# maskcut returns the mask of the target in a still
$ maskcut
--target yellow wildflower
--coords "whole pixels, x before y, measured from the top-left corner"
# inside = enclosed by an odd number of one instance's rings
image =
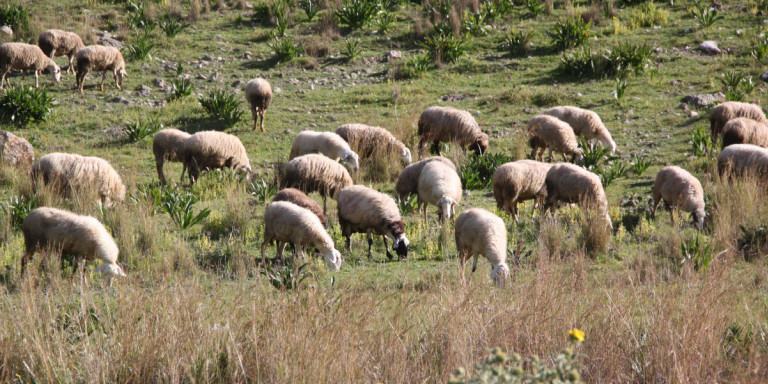
[[[582,330],[577,328],[573,328],[568,331],[568,333],[570,340],[581,343],[585,340],[585,332]]]

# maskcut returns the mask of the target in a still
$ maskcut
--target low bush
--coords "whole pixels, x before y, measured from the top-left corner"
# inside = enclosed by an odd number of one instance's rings
[[[504,352],[499,348],[495,348],[483,361],[474,367],[474,372],[468,372],[463,368],[459,368],[453,372],[448,382],[450,384],[486,384],[499,383],[512,384],[535,383],[582,383],[581,376],[575,353],[572,348],[567,348],[552,359],[541,359],[536,356],[523,357],[516,353],[508,354]],[[573,330],[574,335],[578,336],[578,342],[583,341],[583,332],[579,330]]]
[[[709,1],[705,2],[700,0],[696,0],[689,9],[689,12],[699,25],[703,29],[711,27],[716,22],[724,18],[715,7],[713,7]]]
[[[360,41],[356,39],[346,39],[344,47],[343,54],[347,62],[351,62],[358,58],[362,52],[362,48],[360,46]]]
[[[272,49],[275,59],[279,62],[288,62],[298,57],[300,52],[300,48],[291,37],[285,37],[281,38],[276,38],[271,41],[268,45]]]
[[[210,210],[206,208],[195,212],[195,205],[199,200],[196,195],[187,191],[167,188],[163,190],[162,197],[162,208],[170,217],[175,224],[181,229],[187,229],[195,225],[200,223],[209,216]]]
[[[733,71],[724,72],[720,79],[719,79],[723,87],[723,92],[725,95],[727,100],[732,101],[742,101],[753,92],[756,86],[751,75],[740,73]]]
[[[167,37],[172,38],[180,33],[189,26],[181,17],[170,14],[165,14],[160,20],[158,24]]]
[[[595,57],[590,47],[586,46],[569,52],[564,53],[560,59],[560,63],[557,68],[557,72],[562,75],[579,79],[586,78],[592,78],[601,75],[600,69],[600,65],[598,64],[599,58]]]
[[[525,6],[528,12],[528,17],[534,18],[542,14],[545,10],[545,6],[543,2],[539,0],[525,0]]]
[[[128,142],[133,143],[140,141],[164,128],[163,125],[156,117],[146,119],[141,119],[128,122],[123,131]]]
[[[512,30],[505,38],[500,47],[513,55],[526,55],[531,51],[533,33],[529,31]]]
[[[431,57],[427,54],[418,54],[403,62],[398,62],[391,68],[391,77],[397,80],[411,79],[420,77],[434,67]]]
[[[184,74],[183,66],[180,63],[177,67],[177,74],[176,78],[172,80],[172,92],[170,96],[169,94],[168,100],[171,101],[177,100],[191,95],[194,87],[191,80]]]
[[[379,3],[375,0],[343,0],[340,7],[336,10],[335,14],[340,25],[351,30],[357,30],[362,28],[372,21],[379,11]]]
[[[147,7],[147,3],[143,1],[127,1],[127,22],[129,26],[134,29],[141,29],[145,31],[151,31],[156,25],[156,23],[149,14]]]
[[[553,30],[547,32],[552,41],[552,44],[555,48],[563,50],[578,47],[584,45],[591,35],[591,23],[585,21],[580,18],[575,17],[571,17],[556,23]]]
[[[9,3],[4,5],[0,6],[0,26],[6,25],[12,28],[15,34],[23,34],[29,31],[29,22],[30,14],[21,4],[11,4]]]
[[[466,41],[463,37],[457,37],[449,33],[435,33],[426,38],[422,45],[429,53],[433,61],[438,64],[443,63],[453,63],[466,53],[468,49]]]
[[[222,121],[230,126],[236,123],[241,119],[243,112],[240,106],[240,101],[237,95],[229,91],[221,89],[211,90],[207,95],[199,98],[199,102],[210,117]]]
[[[15,229],[20,230],[22,226],[24,219],[28,216],[31,211],[40,206],[38,199],[34,196],[30,198],[23,196],[13,196],[3,205],[3,210],[10,218],[11,224]]]
[[[635,44],[623,42],[615,47],[609,49],[604,56],[606,70],[605,72],[607,76],[613,76],[622,75],[626,73],[632,73],[636,75],[642,74],[651,65],[653,52],[651,47],[646,44]]]
[[[644,2],[639,7],[632,9],[629,13],[627,20],[627,25],[630,29],[641,28],[650,28],[656,26],[665,26],[668,22],[669,16],[669,12],[660,8],[653,2]]]
[[[486,154],[478,156],[473,154],[469,157],[467,162],[461,168],[459,173],[462,183],[464,189],[474,190],[485,189],[491,184],[493,174],[498,166],[513,160],[511,157],[503,154]]]
[[[23,126],[33,121],[42,121],[46,120],[52,109],[52,98],[44,89],[31,87],[20,86],[16,86],[6,90],[4,94],[0,98],[0,122]]]
[[[155,38],[150,32],[144,32],[144,33],[135,35],[125,47],[126,56],[129,60],[136,61],[144,60],[150,57],[151,52],[156,46]]]
[[[320,8],[317,0],[299,0],[298,4],[300,8],[304,11],[307,17],[307,21],[311,22],[320,10]]]
[[[704,156],[711,152],[713,148],[713,144],[711,141],[711,137],[710,133],[706,128],[702,127],[698,127],[692,134],[691,139],[692,150],[694,155],[699,157]]]

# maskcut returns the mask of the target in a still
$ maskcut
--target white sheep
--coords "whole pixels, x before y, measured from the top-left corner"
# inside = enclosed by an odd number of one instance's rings
[[[438,207],[438,218],[441,222],[446,219],[450,219],[455,213],[455,208],[462,198],[462,186],[461,181],[455,169],[440,161],[430,161],[423,168],[418,180],[418,187],[419,205],[423,213],[423,217],[425,221],[427,217],[426,212],[428,203]]]
[[[47,207],[42,207],[32,210],[21,225],[25,243],[25,252],[22,258],[21,271],[23,276],[27,264],[36,252],[48,249],[54,249],[64,254],[70,254],[78,256],[81,270],[86,261],[100,260],[103,262],[97,270],[105,276],[110,286],[112,277],[122,277],[127,276],[117,262],[119,250],[112,237],[101,222],[94,217],[79,215],[64,210]]]
[[[440,154],[439,142],[453,142],[458,143],[464,150],[468,147],[478,154],[485,153],[489,145],[489,140],[488,135],[482,132],[477,122],[468,111],[447,107],[433,106],[426,109],[421,115],[418,122],[418,130],[417,132],[420,137],[418,148],[420,156],[422,156],[424,145],[428,142],[432,141],[432,152]]]
[[[38,45],[44,53],[53,59],[57,56],[62,56],[64,55],[68,57],[68,64],[67,73],[74,72],[74,64],[76,52],[85,46],[79,35],[73,32],[56,29],[50,29],[40,33],[38,40]]]
[[[298,253],[299,257],[304,258],[304,249],[309,246],[317,248],[329,268],[334,271],[339,271],[342,261],[341,254],[335,247],[332,239],[316,215],[309,210],[287,201],[277,201],[269,204],[264,213],[264,234],[261,249],[261,263],[265,263],[265,248],[272,243],[276,241],[277,257],[283,259],[282,251],[285,243],[293,244],[294,248]]]
[[[507,252],[507,230],[504,221],[492,213],[480,208],[470,208],[462,213],[457,219],[455,225],[455,239],[461,270],[462,283],[465,278],[465,263],[474,256],[472,272],[476,271],[479,254],[485,256],[491,265],[490,277],[499,287],[503,287],[510,274],[509,268],[506,262]]]
[[[723,136],[722,143],[723,148],[735,144],[750,144],[757,145],[761,147],[768,147],[768,122],[761,122],[746,118],[741,117],[729,120],[724,126],[722,136]]]
[[[176,162],[184,162],[183,150],[186,140],[192,136],[188,133],[177,129],[169,128],[158,131],[153,138],[153,151],[155,158],[157,173],[161,184],[167,184],[166,179],[164,175],[163,168],[165,161]],[[181,176],[183,179],[184,173],[183,169]]]
[[[531,157],[536,160],[541,160],[544,150],[548,149],[548,155],[550,162],[552,159],[552,152],[555,151],[561,153],[564,161],[567,161],[566,155],[571,155],[571,161],[581,161],[583,158],[583,152],[578,146],[578,141],[572,127],[567,123],[555,117],[548,115],[537,115],[529,121],[527,128],[529,137],[529,144],[532,148]]]
[[[317,202],[298,189],[292,188],[283,188],[273,197],[272,201],[287,201],[309,210],[319,218],[324,227],[327,227],[327,219],[322,209]]]
[[[244,174],[246,179],[250,180],[252,171],[249,159],[245,148],[237,136],[217,131],[202,131],[194,134],[184,141],[183,150],[182,149],[184,168],[187,170],[191,185],[195,183],[201,171],[206,170],[229,168]]]
[[[686,212],[691,213],[693,221],[698,229],[702,229],[705,217],[705,207],[703,187],[698,179],[687,171],[677,166],[666,166],[657,173],[652,191],[653,197],[653,205],[651,209],[652,216],[654,216],[658,205],[661,200],[665,202],[665,207],[669,210],[671,219],[674,225],[674,215],[672,211],[673,208],[678,208]]]
[[[80,93],[83,94],[84,80],[89,71],[102,71],[102,77],[99,90],[104,91],[104,83],[107,71],[111,71],[117,88],[121,90],[123,81],[127,76],[126,65],[122,53],[116,48],[108,46],[98,45],[89,45],[77,51],[76,56],[76,85]]]
[[[350,144],[350,145],[358,154],[364,158],[370,158],[384,154],[396,153],[405,164],[409,164],[413,161],[410,149],[387,130],[380,127],[353,123],[351,124],[345,124],[337,128],[335,132]]]
[[[352,172],[357,172],[359,169],[359,156],[351,149],[349,144],[340,136],[333,132],[319,132],[308,130],[304,130],[294,138],[289,158],[292,159],[306,154],[317,153],[324,155],[345,165]]]
[[[250,107],[253,119],[253,129],[255,129],[258,121],[260,118],[260,128],[262,132],[265,131],[264,122],[266,111],[270,104],[273,94],[271,86],[269,82],[262,78],[255,78],[247,82],[245,88],[245,95]]]
[[[0,44],[0,72],[3,75],[0,79],[0,89],[4,88],[7,74],[13,69],[20,70],[33,70],[35,75],[35,88],[39,87],[39,74],[44,71],[51,73],[55,82],[58,83],[61,78],[61,72],[59,67],[50,57],[46,56],[38,46],[24,43],[9,42]]]
[[[408,165],[400,173],[397,179],[395,187],[396,194],[401,200],[405,200],[412,194],[418,194],[418,180],[425,165],[432,161],[439,161],[444,163],[456,171],[456,165],[449,159],[441,156],[433,156]]]
[[[572,128],[577,136],[582,136],[592,143],[596,140],[613,153],[616,151],[617,146],[609,131],[597,113],[589,110],[573,106],[559,106],[547,110],[541,113],[553,116],[569,124]]]
[[[292,187],[300,190],[306,193],[319,192],[323,198],[323,212],[327,214],[327,197],[330,196],[335,199],[339,191],[354,184],[352,179],[346,168],[337,162],[323,155],[317,154],[308,154],[292,159],[281,167],[280,176],[280,188]]]
[[[721,177],[752,177],[762,181],[768,176],[768,149],[750,144],[732,144],[723,149],[718,157],[718,172]]]
[[[97,157],[89,157],[66,153],[52,153],[41,157],[32,165],[32,172],[33,184],[41,178],[45,185],[51,185],[56,192],[64,194],[94,191],[98,193],[101,203],[107,207],[112,206],[113,202],[122,202],[125,198],[126,188],[120,176],[107,160]]]
[[[557,206],[561,203],[578,203],[585,213],[594,210],[610,229],[612,227],[606,195],[599,176],[578,166],[568,163],[558,163],[551,166],[545,180],[546,188],[545,211]]]
[[[342,234],[346,239],[347,250],[351,253],[351,234],[356,233],[365,233],[368,241],[368,259],[372,257],[371,248],[373,243],[372,234],[382,235],[387,258],[391,260],[393,256],[387,247],[386,236],[391,236],[393,240],[393,248],[400,258],[406,258],[409,242],[405,235],[405,226],[398,207],[394,200],[389,196],[367,187],[359,185],[354,185],[342,189],[338,196],[338,216]]]
[[[547,173],[552,165],[547,163],[530,160],[519,160],[506,163],[498,167],[495,171],[492,178],[493,192],[498,208],[507,212],[513,216],[517,222],[518,216],[518,211],[517,206],[519,202],[532,199],[536,199],[539,203],[543,203],[544,198],[546,195],[546,186],[545,182]]]
[[[759,105],[741,102],[729,101],[720,104],[711,110],[709,117],[710,121],[710,126],[711,140],[714,145],[718,140],[726,123],[730,120],[739,117],[743,117],[764,123],[768,122],[762,109]]]

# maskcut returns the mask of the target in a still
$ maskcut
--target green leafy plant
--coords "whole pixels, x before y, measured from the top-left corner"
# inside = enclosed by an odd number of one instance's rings
[[[307,21],[311,22],[320,10],[320,8],[317,0],[300,0],[298,3],[301,8],[305,13],[307,17]]]
[[[363,28],[366,25],[373,20],[379,10],[379,5],[378,1],[372,0],[343,0],[340,7],[336,10],[335,14],[338,20],[339,24],[351,30],[355,30]]]
[[[525,0],[525,6],[528,11],[530,17],[534,18],[540,15],[545,12],[545,7],[544,3],[540,0]]]
[[[572,383],[582,383],[581,376],[574,350],[569,347],[552,359],[541,359],[536,356],[523,357],[516,353],[508,354],[504,352],[499,348],[495,348],[485,359],[474,367],[474,372],[470,374],[463,368],[459,368],[453,372],[448,382],[450,384],[502,384],[555,383],[565,384]]]
[[[503,154],[485,154],[480,156],[472,154],[459,172],[462,184],[465,189],[475,190],[487,188],[491,183],[493,174],[498,166],[513,160],[511,157]]]
[[[623,100],[626,89],[628,86],[628,82],[626,77],[617,77],[615,80],[614,90],[613,95],[617,103],[617,104],[621,105],[622,100]]]
[[[435,63],[453,63],[466,53],[468,49],[466,41],[463,37],[457,37],[449,33],[444,34],[440,33],[435,33],[426,38],[422,45],[429,52],[430,56]]]
[[[608,187],[615,180],[626,176],[628,170],[628,166],[624,161],[618,160],[610,160],[606,166],[598,167],[596,171],[600,177],[603,187]]]
[[[750,261],[755,260],[768,243],[768,227],[762,224],[755,226],[750,226],[740,225],[741,235],[737,242],[737,246],[744,256],[745,260]]]
[[[3,205],[4,211],[11,219],[12,226],[17,229],[21,229],[24,220],[29,214],[33,210],[39,206],[38,198],[34,196],[30,198],[23,196],[13,196]]]
[[[531,40],[532,42],[533,33],[529,31],[513,30],[504,38],[501,47],[509,52],[513,55],[524,55],[530,52],[532,45]]]
[[[692,134],[691,138],[692,150],[695,156],[699,157],[704,156],[711,152],[713,148],[713,144],[711,140],[711,136],[707,129],[703,127],[698,127]]]
[[[144,33],[135,35],[129,44],[125,45],[125,50],[129,59],[130,60],[139,61],[150,57],[151,52],[156,46],[155,37],[149,31]]]
[[[252,180],[248,185],[247,190],[250,195],[254,198],[256,202],[261,203],[265,203],[271,199],[278,191],[278,187],[277,183],[273,180],[271,182],[263,178],[258,178],[260,179]]]
[[[176,68],[177,74],[176,78],[172,80],[171,84],[172,84],[173,91],[169,97],[168,96],[169,101],[177,100],[191,95],[194,88],[191,80],[186,76],[185,77],[183,67],[180,63]]]
[[[376,29],[378,33],[383,35],[390,31],[395,22],[395,15],[393,12],[383,9],[379,11],[375,20]]]
[[[165,14],[160,20],[158,24],[167,37],[172,38],[180,33],[189,26],[181,17],[170,14]]]
[[[733,71],[729,71],[724,73],[720,79],[719,79],[723,87],[723,92],[725,95],[727,100],[732,101],[743,101],[745,97],[751,94],[756,86],[751,76],[746,74],[740,73]]]
[[[5,25],[10,26],[16,33],[29,31],[29,12],[22,5],[6,3],[5,5],[0,6],[0,26]]]
[[[148,203],[152,208],[152,214],[158,214],[164,211],[163,205],[164,199],[164,195],[168,187],[166,187],[158,183],[144,183],[136,185],[136,190],[129,195],[129,199],[133,204]]]
[[[708,1],[704,2],[700,0],[697,0],[689,9],[690,13],[697,22],[701,28],[707,28],[711,27],[714,23],[724,18],[723,16],[718,13],[717,9],[712,6]]]
[[[314,275],[308,270],[309,263],[304,263],[294,270],[292,266],[288,265],[282,266],[268,266],[264,272],[263,272],[272,286],[281,291],[295,290],[301,287],[307,279],[308,279]]]
[[[269,10],[273,24],[275,28],[272,32],[273,36],[278,37],[284,37],[289,26],[290,6],[292,5],[286,0],[276,0],[270,5]]]
[[[276,38],[272,40],[269,44],[269,46],[272,50],[275,58],[280,62],[288,62],[298,57],[300,52],[300,48],[291,37],[284,37],[282,38]]]
[[[421,76],[432,68],[433,64],[431,57],[427,54],[419,54],[410,58],[404,62],[400,62],[395,65],[393,76],[396,79],[409,79],[421,77]]]
[[[187,229],[205,220],[210,215],[210,210],[205,208],[196,212],[195,205],[198,201],[198,197],[190,192],[177,189],[164,189],[162,197],[162,208],[171,218],[174,223],[181,229]]]
[[[635,44],[624,42],[608,50],[604,56],[606,62],[605,66],[606,71],[606,75],[622,75],[625,73],[633,73],[636,75],[642,74],[650,64],[653,52],[650,46],[646,44]]]
[[[418,206],[418,198],[416,194],[411,194],[405,199],[399,199],[397,200],[400,211],[402,215],[408,215],[412,213],[417,212]]]
[[[713,251],[712,246],[705,237],[697,234],[694,237],[686,240],[681,243],[681,255],[684,257],[680,264],[688,263],[692,263],[695,271],[701,271],[707,269],[713,259]]]
[[[131,143],[138,142],[164,128],[163,125],[155,116],[150,118],[132,121],[128,122],[123,131],[126,136],[126,140]]]
[[[46,120],[52,110],[53,100],[44,89],[24,86],[16,86],[6,90],[4,95],[0,96],[0,122],[23,126],[33,121],[42,121]]]
[[[630,166],[632,171],[634,175],[640,176],[651,166],[651,161],[645,158],[639,157],[634,157],[632,161]]]
[[[751,56],[757,61],[764,64],[765,59],[768,58],[768,36],[764,33],[760,33],[755,39],[752,44],[752,47],[750,51]]]
[[[127,6],[128,15],[127,16],[127,22],[130,27],[134,29],[141,29],[147,31],[151,31],[156,26],[156,22],[148,15],[146,8],[146,3],[142,1],[135,2],[133,1],[128,1]]]
[[[553,30],[547,32],[552,41],[553,46],[561,50],[578,47],[584,45],[591,35],[591,23],[576,17],[571,17],[564,20],[558,21],[555,25]]]
[[[239,97],[230,91],[221,89],[215,89],[199,99],[201,105],[210,117],[217,119],[231,126],[238,122],[241,118],[243,114],[243,110],[241,109]]]
[[[585,46],[563,54],[557,69],[557,72],[563,75],[580,79],[585,78],[594,77],[600,74],[600,67],[597,58],[594,56],[590,47]]]
[[[463,27],[464,31],[472,35],[477,36],[482,36],[486,35],[490,32],[491,28],[487,14],[481,9],[475,12],[466,11],[463,20]]]
[[[669,12],[660,8],[653,1],[645,1],[638,7],[633,9],[629,12],[627,24],[629,28],[634,29],[639,27],[648,28],[656,26],[662,26],[668,24]]]
[[[605,161],[609,160],[609,156],[610,150],[601,146],[590,146],[588,142],[582,140],[579,145],[583,152],[583,160],[582,160],[584,168],[591,170],[595,169],[601,166]]]
[[[346,39],[344,47],[343,54],[348,62],[351,62],[358,58],[362,52],[359,40],[355,39]]]

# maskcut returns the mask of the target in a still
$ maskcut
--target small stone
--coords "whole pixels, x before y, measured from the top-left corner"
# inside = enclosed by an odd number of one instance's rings
[[[695,118],[699,116],[699,113],[696,111],[691,110],[687,112],[689,117],[691,118]]]
[[[3,25],[5,26],[0,27],[0,33],[9,36],[13,36],[13,31],[11,27],[7,25]]]
[[[274,93],[277,94],[281,94],[283,92],[282,88],[278,87],[275,87],[273,90]]]
[[[120,49],[123,47],[123,43],[120,41],[115,39],[110,36],[106,35],[100,37],[97,41],[98,44],[112,47]]]
[[[142,97],[147,97],[150,95],[151,91],[151,90],[148,86],[144,85],[142,85],[137,88],[137,94]]]
[[[153,82],[155,86],[161,89],[165,89],[167,87],[167,83],[163,79],[159,78],[155,78]]]
[[[704,108],[718,104],[725,101],[725,97],[723,93],[719,92],[718,93],[706,94],[691,95],[685,96],[682,100],[682,102],[695,107],[700,108]]]
[[[129,100],[126,98],[121,96],[117,96],[110,99],[110,102],[117,103],[121,103],[126,105],[130,104],[130,100]]]
[[[203,74],[199,73],[201,74],[197,74],[196,78],[202,80],[206,80],[209,78]]]
[[[712,40],[708,40],[701,43],[698,48],[700,50],[704,53],[710,55],[717,55],[721,53],[721,49],[718,46],[717,42],[716,42]]]
[[[764,82],[768,82],[768,71],[764,72],[760,77],[760,79],[764,81]]]
[[[402,52],[398,50],[389,50],[385,55],[386,60],[389,61],[393,61],[402,58]]]
[[[212,56],[208,54],[204,54],[201,58],[201,60],[206,61],[213,61],[213,57]]]

